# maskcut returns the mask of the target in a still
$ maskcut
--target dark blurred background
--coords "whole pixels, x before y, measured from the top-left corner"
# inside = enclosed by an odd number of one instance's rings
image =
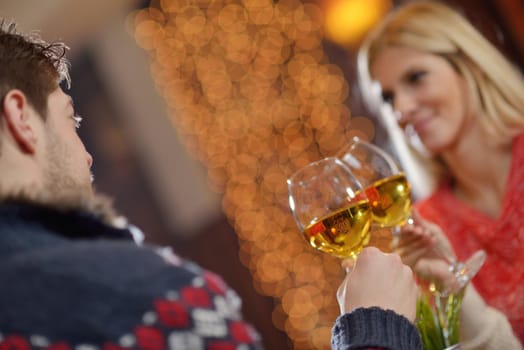
[[[69,1],[65,0],[0,0],[0,17],[16,20],[23,31],[38,29],[47,40],[61,39],[71,47],[72,77],[73,83],[70,93],[75,101],[75,107],[84,120],[80,133],[95,160],[93,168],[97,188],[113,197],[117,208],[143,230],[149,243],[170,245],[180,254],[221,275],[242,297],[245,318],[254,325],[262,335],[267,349],[325,348],[325,346],[291,339],[282,317],[281,302],[258,289],[246,262],[239,257],[240,242],[231,222],[222,211],[220,191],[213,191],[208,181],[205,165],[188,153],[169,116],[169,109],[152,79],[146,52],[137,45],[129,28],[128,17],[131,12],[149,6],[149,2],[133,0],[116,0],[106,1],[84,0]],[[524,51],[524,3],[520,0],[455,0],[448,3],[462,10],[475,25],[518,66],[522,66]],[[350,88],[347,104],[353,116],[367,116],[374,125],[373,140],[382,142],[386,135],[373,116],[365,109],[356,86],[354,60],[356,43],[344,45],[325,39],[322,44],[329,60],[340,67]],[[329,0],[313,2],[325,9]],[[403,1],[394,1],[391,7]]]

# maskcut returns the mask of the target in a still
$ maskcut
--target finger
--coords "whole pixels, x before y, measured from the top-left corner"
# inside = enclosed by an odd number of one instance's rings
[[[401,247],[396,249],[395,251],[401,258],[404,264],[406,264],[410,266],[414,266],[418,260],[426,256],[427,256],[429,249],[428,245],[424,242],[418,242],[407,246]]]
[[[401,257],[403,262],[407,265],[414,267],[416,266],[417,262],[424,258],[427,253],[427,251],[423,249],[419,249],[421,250],[410,251],[409,253],[404,253]]]
[[[410,224],[406,224],[399,227],[398,226],[399,234],[397,235],[402,236],[408,236],[412,234],[416,227],[416,225]]]
[[[411,236],[398,237],[397,242],[397,247],[403,247],[408,246],[417,242],[424,241],[424,236],[420,235],[409,235]]]
[[[397,248],[399,244],[400,238],[398,235],[394,235],[392,240],[391,241],[389,245],[389,248],[393,251],[395,251]]]
[[[396,247],[395,252],[401,256],[412,251],[419,250],[424,249],[422,250],[426,250],[428,249],[432,246],[431,242],[433,242],[431,240],[423,239],[419,239],[417,240],[413,240],[405,244],[400,244]]]
[[[413,226],[406,234],[402,234],[399,238],[400,238],[399,244],[402,245],[408,244],[413,241],[424,240],[429,242],[432,238],[433,238],[434,234],[431,230],[425,227],[421,226]]]
[[[428,231],[430,231],[428,227],[426,225],[414,224],[407,224],[400,227],[400,231],[398,236],[403,238],[404,237],[409,237],[415,235],[420,235]]]
[[[363,248],[358,258],[363,257],[365,258],[363,259],[367,259],[369,255],[369,257],[375,257],[378,255],[384,255],[383,251],[382,253],[378,248],[371,246],[370,246]]]
[[[424,235],[419,235],[409,238],[399,239],[395,242],[395,245],[391,247],[395,252],[404,251],[408,251],[415,248],[413,247],[424,247],[431,246],[434,241],[431,234],[422,234]]]
[[[423,217],[420,214],[417,209],[413,208],[410,215],[415,225],[420,225],[424,223],[425,223],[425,221]]]
[[[400,246],[400,247],[410,243],[413,239],[414,240],[418,239],[417,234],[414,230],[415,230],[410,224],[409,227],[405,226],[401,228],[401,230],[399,234],[394,234],[389,246],[390,249],[393,250]]]
[[[453,273],[449,270],[449,264],[444,261],[440,260],[429,262],[425,262],[421,264],[421,270],[425,271],[425,274],[420,276],[424,279],[430,281],[437,284],[439,290],[444,291],[450,291],[454,290],[458,285],[457,283],[458,281]]]

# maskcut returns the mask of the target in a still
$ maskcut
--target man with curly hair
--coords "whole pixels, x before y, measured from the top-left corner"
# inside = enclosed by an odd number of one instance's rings
[[[170,349],[261,349],[260,336],[241,318],[239,298],[216,275],[177,257],[170,249],[135,244],[132,237],[139,237],[136,229],[115,213],[108,200],[93,190],[90,168],[93,160],[77,134],[81,119],[75,112],[72,100],[62,89],[61,83],[69,87],[69,63],[65,55],[67,48],[63,43],[46,43],[35,34],[25,35],[17,32],[15,24],[2,21],[0,28],[0,330],[0,349],[60,348],[65,349],[83,346],[90,349],[107,349],[136,348],[152,350]]]

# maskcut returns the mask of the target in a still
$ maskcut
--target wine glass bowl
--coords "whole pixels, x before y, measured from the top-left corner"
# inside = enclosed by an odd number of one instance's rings
[[[338,153],[337,157],[343,161],[357,178],[362,185],[370,203],[372,211],[373,225],[380,227],[388,227],[395,228],[409,221],[411,209],[411,192],[410,185],[405,175],[393,159],[388,154],[378,147],[370,143],[361,140],[355,136],[349,145]]]
[[[311,163],[300,169],[287,180],[289,195],[289,205],[298,226],[307,242],[314,248],[340,258],[355,258],[364,246],[368,244],[370,237],[371,210],[369,203],[359,182],[344,163],[335,157],[329,157]]]

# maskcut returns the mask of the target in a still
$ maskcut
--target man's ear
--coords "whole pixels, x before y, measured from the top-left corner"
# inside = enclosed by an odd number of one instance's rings
[[[6,121],[7,129],[12,136],[16,143],[24,153],[32,154],[35,152],[36,138],[34,127],[30,122],[30,118],[31,114],[36,115],[23,92],[17,89],[13,89],[6,94],[2,102],[2,113]]]

